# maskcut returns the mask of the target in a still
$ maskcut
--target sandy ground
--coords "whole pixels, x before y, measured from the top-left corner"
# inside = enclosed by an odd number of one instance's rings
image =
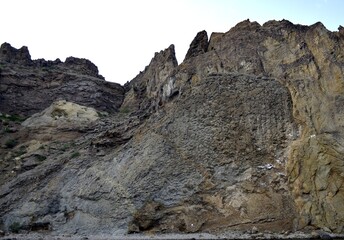
[[[309,234],[298,232],[286,235],[287,234],[277,234],[259,233],[255,234],[241,233],[235,232],[218,235],[214,235],[206,233],[186,234],[172,234],[150,235],[139,234],[121,235],[106,235],[86,236],[64,235],[51,235],[35,233],[33,234],[13,234],[0,237],[1,240],[134,240],[136,239],[141,240],[148,239],[146,240],[160,239],[164,240],[171,239],[186,239],[190,240],[197,239],[344,239],[344,234],[340,235],[331,234],[323,232],[317,231],[319,232],[313,232]]]

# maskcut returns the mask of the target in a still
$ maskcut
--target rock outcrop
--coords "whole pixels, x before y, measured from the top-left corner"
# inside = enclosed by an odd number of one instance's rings
[[[73,125],[80,126],[88,124],[95,121],[99,119],[99,113],[95,109],[81,106],[77,104],[69,102],[63,101],[56,101],[51,106],[39,113],[34,114],[23,122],[21,126],[29,128],[50,127],[58,128],[65,127],[70,127]]]
[[[22,123],[11,115],[0,115],[3,127],[8,126],[1,140],[0,211],[1,215],[0,228],[8,231],[15,224],[25,230],[42,225],[41,230],[64,234],[80,234],[101,233],[116,234],[128,232],[210,232],[217,233],[233,230],[250,232],[265,231],[280,232],[321,230],[328,232],[343,233],[344,171],[344,140],[342,109],[344,90],[344,35],[340,32],[330,32],[320,22],[310,26],[295,25],[288,21],[270,21],[262,25],[247,20],[238,24],[226,33],[213,33],[208,40],[207,32],[201,31],[192,42],[184,61],[178,65],[173,45],[155,55],[144,71],[123,87],[122,100],[106,115],[96,113],[101,107],[93,106],[96,110],[63,102],[56,103]],[[82,71],[87,79],[96,78],[97,71],[90,62],[70,59],[64,63],[48,63],[56,66],[72,64],[69,74]],[[7,113],[32,115],[31,111],[18,107]],[[5,74],[0,79],[9,79],[10,70],[5,68]],[[79,104],[92,107],[87,100]],[[81,97],[75,93],[74,98]]]
[[[207,32],[203,30],[204,31],[199,32],[194,39],[190,45],[190,47],[186,54],[184,61],[188,59],[204,53],[207,51],[208,47],[208,37]]]
[[[18,63],[22,65],[29,65],[32,63],[31,56],[26,46],[21,47],[23,48],[17,49],[13,48],[9,43],[3,43],[0,48],[0,60],[5,62],[12,63]]]
[[[155,53],[155,55],[148,66],[141,72],[129,83],[125,85],[127,92],[121,108],[131,111],[135,111],[145,115],[145,113],[150,113],[155,110],[160,106],[161,106],[166,99],[176,94],[177,90],[174,89],[174,85],[175,79],[172,77],[173,73],[178,65],[175,54],[174,45],[170,45],[167,49]]]
[[[27,47],[23,47],[17,50],[7,43],[3,43],[0,48],[0,97],[1,103],[0,108],[0,112],[10,114],[16,114],[24,117],[28,117],[35,113],[39,112],[51,105],[54,101],[61,100],[65,100],[86,106],[93,107],[99,111],[112,113],[117,112],[121,105],[124,97],[124,88],[118,84],[104,81],[104,78],[98,74],[98,69],[93,63],[86,59],[82,59],[71,57],[67,58],[65,62],[62,62],[58,59],[54,61],[45,61],[44,59],[32,60]]]

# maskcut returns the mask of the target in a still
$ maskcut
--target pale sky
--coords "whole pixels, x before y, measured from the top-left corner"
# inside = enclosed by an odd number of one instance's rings
[[[32,59],[43,58],[47,60],[54,60],[59,57],[63,62],[69,56],[89,59],[98,66],[100,73],[106,80],[123,84],[133,78],[148,65],[155,52],[165,49],[171,44],[175,45],[176,52],[179,64],[183,60],[190,43],[199,31],[206,30],[210,36],[211,32],[226,32],[239,22],[249,18],[262,24],[271,19],[279,20],[286,19],[294,23],[309,25],[321,21],[330,31],[336,31],[339,25],[344,26],[344,0],[0,0],[0,44],[7,42],[17,48],[28,46]]]

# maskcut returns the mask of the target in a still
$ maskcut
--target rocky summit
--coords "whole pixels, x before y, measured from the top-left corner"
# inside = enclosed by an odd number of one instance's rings
[[[71,57],[64,61],[32,60],[27,47],[16,49],[6,42],[0,47],[0,172],[0,229],[4,232],[32,233],[36,231],[57,234],[194,233],[203,232],[218,234],[230,231],[240,231],[246,233],[289,233],[300,231],[312,233],[337,234],[344,233],[344,101],[344,33],[342,28],[335,32],[329,31],[319,22],[310,26],[296,25],[286,20],[267,22],[263,25],[245,20],[225,33],[199,32],[192,42],[183,62],[178,64],[173,45],[155,54],[149,65],[132,80],[123,86],[105,81],[94,64],[88,60]]]

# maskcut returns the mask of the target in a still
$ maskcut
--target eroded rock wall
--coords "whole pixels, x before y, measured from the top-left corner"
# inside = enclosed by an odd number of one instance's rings
[[[279,22],[271,21],[261,25],[247,21],[242,22],[225,34],[214,34],[210,39],[208,55],[218,55],[218,59],[206,64],[210,71],[225,72],[235,71],[273,77],[279,81],[288,88],[292,98],[292,106],[293,116],[300,129],[300,137],[291,144],[290,149],[285,149],[289,154],[289,159],[286,166],[290,185],[300,216],[299,228],[310,225],[324,228],[339,232],[343,231],[343,208],[343,183],[342,132],[341,101],[343,94],[343,42],[343,35],[339,32],[330,32],[320,23],[309,26],[294,25],[286,20]],[[206,69],[203,64],[207,61],[195,60],[201,64],[200,70]]]
[[[118,103],[113,114],[95,116],[93,109],[86,110],[94,117],[92,121],[85,121],[58,128],[51,128],[53,122],[65,123],[70,118],[49,116],[54,105],[30,119],[30,125],[21,124],[15,132],[9,132],[1,139],[2,149],[0,201],[1,227],[6,230],[16,221],[26,228],[42,224],[54,232],[75,234],[141,232],[186,232],[207,231],[218,232],[236,229],[249,231],[253,228],[278,232],[313,229],[343,232],[343,138],[342,124],[344,32],[330,32],[320,22],[310,26],[295,25],[285,20],[268,22],[263,25],[245,20],[225,33],[212,33],[208,41],[207,33],[203,31],[196,36],[184,61],[178,66],[173,45],[155,55],[149,65],[134,79],[123,87],[123,104]],[[87,74],[95,78],[95,68],[83,60],[72,61],[71,76],[87,66]],[[10,148],[6,141],[14,138],[18,142]],[[51,124],[39,125],[43,118]],[[20,57],[27,60],[24,48]],[[5,69],[5,77],[11,72]],[[77,116],[72,111],[68,116]],[[86,109],[81,106],[74,109]]]
[[[292,100],[290,106],[296,126],[291,134],[297,137],[283,148],[282,152],[290,156],[285,164],[290,189],[295,202],[298,219],[295,224],[295,228],[302,228],[306,226],[314,226],[341,233],[343,224],[342,208],[343,196],[343,176],[342,140],[341,105],[343,93],[343,34],[339,32],[330,32],[320,22],[311,26],[295,25],[286,20],[266,22],[262,27],[258,23],[245,20],[226,33],[213,33],[210,38],[208,49],[204,51],[204,32],[200,32],[190,46],[190,52],[183,63],[178,66],[176,73],[171,75],[175,78],[174,87],[181,95],[188,91],[188,84],[194,84],[213,75],[225,75],[237,73],[252,75],[259,79],[271,78],[280,83],[287,88]],[[249,100],[235,97],[238,103]],[[257,155],[253,152],[252,159]],[[238,111],[245,111],[240,107]],[[208,87],[203,90],[208,91]]]
[[[23,47],[17,50],[7,43],[3,43],[0,48],[0,112],[6,114],[19,115],[23,117],[28,117],[43,110],[51,105],[54,101],[61,100],[66,100],[86,106],[93,107],[99,111],[112,113],[117,112],[121,105],[124,97],[124,88],[118,84],[105,81],[103,77],[98,73],[98,69],[93,63],[86,59],[82,59],[71,57],[67,58],[65,62],[62,62],[58,59],[54,61],[47,61],[43,59],[32,60],[27,47]]]

